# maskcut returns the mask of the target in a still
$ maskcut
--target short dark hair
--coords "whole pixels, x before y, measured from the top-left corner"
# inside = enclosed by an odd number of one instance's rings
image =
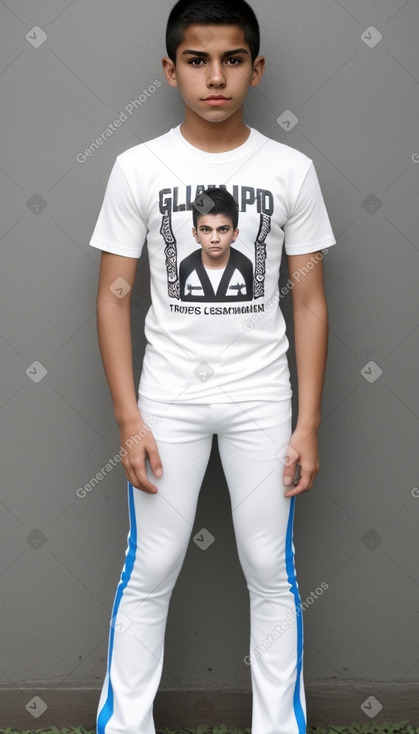
[[[172,61],[176,63],[176,51],[183,39],[185,30],[192,25],[232,25],[240,27],[243,31],[246,43],[250,46],[252,61],[258,56],[260,41],[259,25],[255,13],[245,0],[178,0],[172,9],[169,15],[166,32],[166,40],[167,54]]]
[[[197,229],[198,221],[201,217],[207,214],[213,215],[222,214],[228,217],[232,220],[233,229],[237,229],[238,219],[238,206],[234,198],[227,190],[220,188],[208,188],[199,196],[195,200],[192,204],[193,222],[195,229]]]

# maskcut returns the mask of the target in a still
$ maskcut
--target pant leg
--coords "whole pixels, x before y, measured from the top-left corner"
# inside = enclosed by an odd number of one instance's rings
[[[245,660],[251,667],[253,701],[252,734],[303,734],[306,730],[306,710],[303,677],[303,631],[300,600],[294,564],[293,525],[295,498],[284,498],[285,488],[282,481],[283,465],[279,459],[279,450],[288,443],[291,431],[291,402],[287,400],[274,403],[245,403],[235,406],[236,411],[218,434],[219,450],[231,497],[233,521],[239,557],[249,590],[251,623],[250,652]]]
[[[161,417],[153,429],[163,464],[163,477],[154,481],[159,490],[157,494],[149,494],[128,485],[130,528],[125,562],[115,597],[109,637],[108,665],[99,704],[97,723],[97,734],[155,734],[152,707],[162,674],[165,629],[170,598],[184,559],[192,530],[199,493],[212,446],[212,435],[205,432],[205,406],[192,406],[168,405],[143,400],[140,405],[141,413],[146,423],[158,413]]]

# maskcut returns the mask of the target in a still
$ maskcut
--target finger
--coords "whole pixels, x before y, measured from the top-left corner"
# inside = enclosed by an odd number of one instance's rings
[[[293,462],[289,464],[284,468],[283,477],[283,481],[284,485],[289,487],[293,485],[296,468],[297,465],[296,462]]]
[[[280,460],[284,463],[283,482],[285,486],[291,486],[293,483],[295,475],[296,467],[299,456],[298,452],[289,444],[280,453]],[[281,453],[284,453],[283,457],[281,457]]]
[[[142,491],[152,494],[156,494],[158,491],[157,487],[151,482],[148,479],[145,474],[140,474],[137,472],[132,475],[132,479],[128,476],[129,480],[133,487]]]
[[[289,497],[294,496],[303,492],[310,490],[314,481],[314,474],[310,471],[306,471],[300,467],[300,472],[296,473],[295,480],[292,487],[285,492],[284,495]],[[297,465],[298,467],[301,465]]]
[[[148,450],[148,457],[151,469],[153,473],[157,478],[161,478],[163,471],[162,463],[157,447]]]
[[[148,479],[145,468],[145,459],[141,460],[137,459],[128,465],[124,466],[127,477],[132,486],[143,491],[150,493],[157,493],[158,490],[156,486]]]
[[[299,494],[310,489],[306,486],[300,482],[300,483],[291,489],[287,490],[284,494],[285,497],[291,497]]]

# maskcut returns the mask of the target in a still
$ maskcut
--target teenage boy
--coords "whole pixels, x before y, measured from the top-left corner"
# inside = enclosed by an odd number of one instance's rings
[[[253,290],[253,270],[252,261],[236,248],[230,246],[239,236],[238,221],[238,206],[231,194],[225,190],[215,187],[206,191],[193,203],[193,224],[192,233],[201,248],[193,252],[181,262],[179,268],[180,300],[189,301],[214,302],[252,300]]]
[[[327,308],[323,284],[321,250],[335,243],[312,162],[304,154],[270,139],[243,123],[243,105],[250,87],[258,86],[266,63],[259,53],[259,28],[254,13],[244,0],[180,0],[170,12],[166,38],[168,55],[162,62],[168,84],[179,89],[185,105],[185,122],[162,136],[123,152],[115,161],[91,244],[102,250],[97,312],[100,349],[124,449],[130,446],[123,461],[128,481],[130,528],[126,558],[115,600],[110,631],[107,670],[99,705],[97,734],[154,734],[152,706],[162,673],[165,628],[170,598],[191,537],[199,492],[215,433],[231,498],[233,523],[239,556],[249,591],[251,620],[250,652],[253,701],[252,734],[301,734],[306,731],[301,605],[295,571],[292,535],[295,495],[310,489],[319,467],[317,439],[327,348]],[[178,265],[190,252],[190,211],[193,203],[212,185],[227,187],[239,204],[241,241],[255,243],[252,255],[254,275],[253,301],[235,305],[181,304]],[[130,303],[139,258],[145,239],[149,250],[152,304],[145,321],[147,345],[137,398],[132,363]],[[298,414],[291,434],[291,390],[284,319],[279,308],[278,275],[284,245],[291,273],[298,388]],[[249,331],[249,314],[258,314]]]

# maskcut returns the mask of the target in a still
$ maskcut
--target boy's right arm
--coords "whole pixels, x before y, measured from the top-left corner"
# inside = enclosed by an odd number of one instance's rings
[[[157,493],[157,488],[146,476],[145,463],[147,456],[154,475],[159,478],[162,474],[162,466],[156,443],[153,435],[144,422],[139,412],[133,370],[131,324],[131,302],[138,261],[136,258],[130,258],[105,252],[102,252],[97,301],[97,325],[100,350],[105,373],[113,402],[115,417],[120,429],[121,446],[127,452],[122,461],[128,479],[133,486],[149,493]],[[129,439],[138,435],[143,427],[147,428],[145,436],[137,443]],[[118,277],[123,279],[116,284]]]

